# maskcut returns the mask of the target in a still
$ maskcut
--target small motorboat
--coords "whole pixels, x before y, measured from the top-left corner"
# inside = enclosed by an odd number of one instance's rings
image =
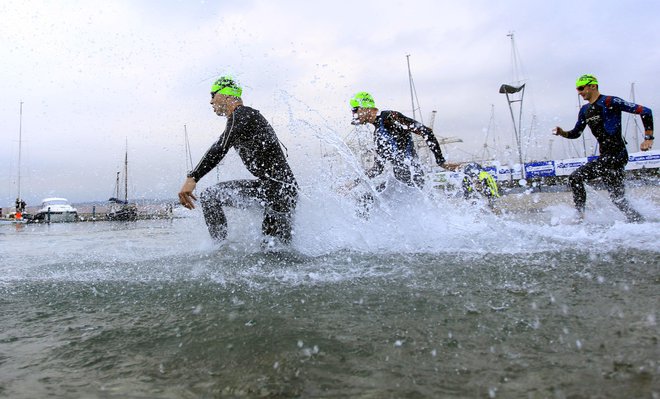
[[[32,219],[31,222],[44,222],[48,223],[61,222],[73,222],[78,220],[78,216],[77,209],[70,205],[67,199],[63,198],[47,198],[42,201],[42,206]]]

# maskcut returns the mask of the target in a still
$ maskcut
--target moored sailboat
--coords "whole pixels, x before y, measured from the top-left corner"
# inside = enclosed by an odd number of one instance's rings
[[[15,208],[14,212],[9,213],[6,220],[2,221],[14,224],[25,223],[31,216],[25,213],[26,207],[26,202],[21,197],[21,166],[22,144],[22,119],[23,101],[20,102],[19,119],[19,129],[18,152],[17,175],[17,195],[14,206]]]
[[[128,152],[126,148],[124,163],[124,174],[123,178],[124,182],[124,200],[120,199],[120,172],[117,171],[115,197],[112,197],[108,200],[112,203],[106,215],[107,220],[116,221],[135,221],[138,217],[138,212],[136,204],[129,203],[128,198]]]

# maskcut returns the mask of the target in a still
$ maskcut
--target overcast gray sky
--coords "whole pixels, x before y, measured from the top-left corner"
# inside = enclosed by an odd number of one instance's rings
[[[242,83],[244,103],[260,110],[273,124],[289,151],[292,167],[303,182],[314,177],[323,135],[335,134],[345,138],[351,131],[348,100],[356,91],[371,91],[380,109],[395,109],[412,116],[406,57],[408,53],[424,121],[437,109],[434,127],[437,136],[458,136],[465,142],[444,147],[448,161],[464,161],[481,155],[488,131],[488,144],[501,150],[512,142],[512,125],[505,97],[497,92],[500,85],[514,80],[510,31],[514,33],[520,77],[527,85],[523,118],[524,133],[530,136],[526,151],[529,159],[575,157],[579,148],[551,135],[554,125],[572,129],[579,105],[573,83],[580,74],[592,73],[599,77],[601,92],[629,99],[634,81],[636,101],[658,111],[660,50],[658,22],[660,3],[653,1],[542,1],[331,1],[28,1],[0,1],[0,91],[3,97],[0,106],[0,202],[7,207],[16,195],[19,118],[19,103],[23,102],[22,194],[32,205],[53,194],[77,201],[106,199],[112,194],[116,170],[120,169],[127,140],[129,153],[131,198],[174,198],[185,176],[184,124],[188,131],[195,162],[222,131],[225,120],[214,115],[209,104],[209,87],[217,76],[230,72]],[[236,157],[230,157],[221,170],[221,179],[244,173]],[[491,107],[496,121],[491,125]]]

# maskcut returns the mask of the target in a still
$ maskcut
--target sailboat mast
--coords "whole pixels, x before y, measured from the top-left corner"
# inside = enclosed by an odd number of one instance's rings
[[[17,199],[20,200],[21,198],[21,165],[22,143],[22,113],[23,103],[21,100],[20,104],[19,117],[19,132],[18,155],[18,167],[17,190]]]
[[[408,72],[409,78],[409,85],[410,89],[411,103],[413,115],[413,119],[416,119],[415,109],[414,96],[413,83],[411,71],[410,66],[410,54],[406,55]]]
[[[115,189],[116,191],[115,198],[118,199],[120,198],[120,173],[122,173],[118,171],[116,177],[116,182]]]
[[[494,104],[491,104],[490,120],[487,128],[483,145],[483,150],[481,156],[481,160],[488,161],[492,156],[489,150],[488,141],[489,135],[494,128],[495,124]],[[494,139],[493,140],[493,149],[497,152]]]
[[[184,123],[185,150],[186,162],[185,161],[186,167],[186,171],[190,171],[193,169],[192,160],[191,150],[187,131],[187,127]]]
[[[411,71],[410,64],[410,54],[406,55],[408,71],[411,101],[413,117],[413,119],[417,120],[416,114],[416,110],[419,109],[420,113],[420,117],[419,121],[424,124],[420,106],[415,87]],[[414,104],[417,103],[417,106]]]
[[[521,82],[520,77],[519,62],[517,50],[515,45],[514,32],[510,31],[507,35],[507,37],[510,37],[511,45],[511,54],[512,76],[512,82],[519,84]]]
[[[428,126],[431,129],[433,129],[435,119],[437,112],[436,110],[433,110],[431,114],[430,119]]]
[[[127,193],[128,185],[128,171],[127,150],[127,146],[126,148],[125,156],[124,175],[124,186],[125,192],[124,190],[125,196],[124,200],[126,204],[127,203],[128,203],[127,197],[128,197]]]
[[[635,129],[634,133],[635,151],[639,151],[640,145],[639,139],[640,135],[640,129],[636,115],[635,116],[634,114],[629,116],[627,121],[629,121],[632,117],[632,119],[634,123]],[[635,91],[635,84],[633,81],[631,84],[631,101],[636,104]],[[627,129],[627,125],[626,123],[626,127]]]

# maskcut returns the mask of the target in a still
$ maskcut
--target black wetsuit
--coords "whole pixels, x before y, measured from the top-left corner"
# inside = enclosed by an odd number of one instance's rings
[[[584,186],[584,181],[598,178],[602,178],[613,202],[626,216],[629,221],[642,221],[642,216],[633,209],[625,198],[624,175],[624,168],[628,161],[628,154],[625,141],[621,132],[621,113],[626,112],[641,115],[645,130],[653,130],[653,122],[652,113],[650,109],[637,104],[627,102],[617,97],[600,95],[598,99],[592,104],[585,104],[580,110],[577,122],[573,130],[567,132],[567,138],[574,139],[580,137],[587,124],[599,143],[600,154],[598,159],[591,161],[574,171],[569,178],[575,205],[579,212],[583,212],[586,201],[586,192]]]
[[[382,111],[375,119],[374,141],[376,145],[376,154],[375,165],[366,173],[369,178],[382,174],[386,160],[392,163],[395,177],[400,181],[411,186],[415,185],[422,187],[424,183],[423,174],[414,146],[412,134],[418,134],[422,136],[433,154],[438,165],[443,165],[445,161],[440,146],[431,129],[397,111]]]
[[[207,225],[211,236],[216,239],[225,239],[227,232],[227,222],[222,206],[231,206],[243,208],[256,204],[264,205],[265,209],[262,230],[265,235],[279,238],[285,243],[290,241],[292,225],[291,218],[297,202],[297,184],[274,130],[263,116],[255,109],[241,105],[234,110],[228,118],[225,130],[218,140],[209,149],[190,175],[197,181],[214,168],[225,156],[231,147],[235,148],[245,166],[258,179],[254,180],[239,180],[223,182],[208,188],[201,194],[200,200]]]

